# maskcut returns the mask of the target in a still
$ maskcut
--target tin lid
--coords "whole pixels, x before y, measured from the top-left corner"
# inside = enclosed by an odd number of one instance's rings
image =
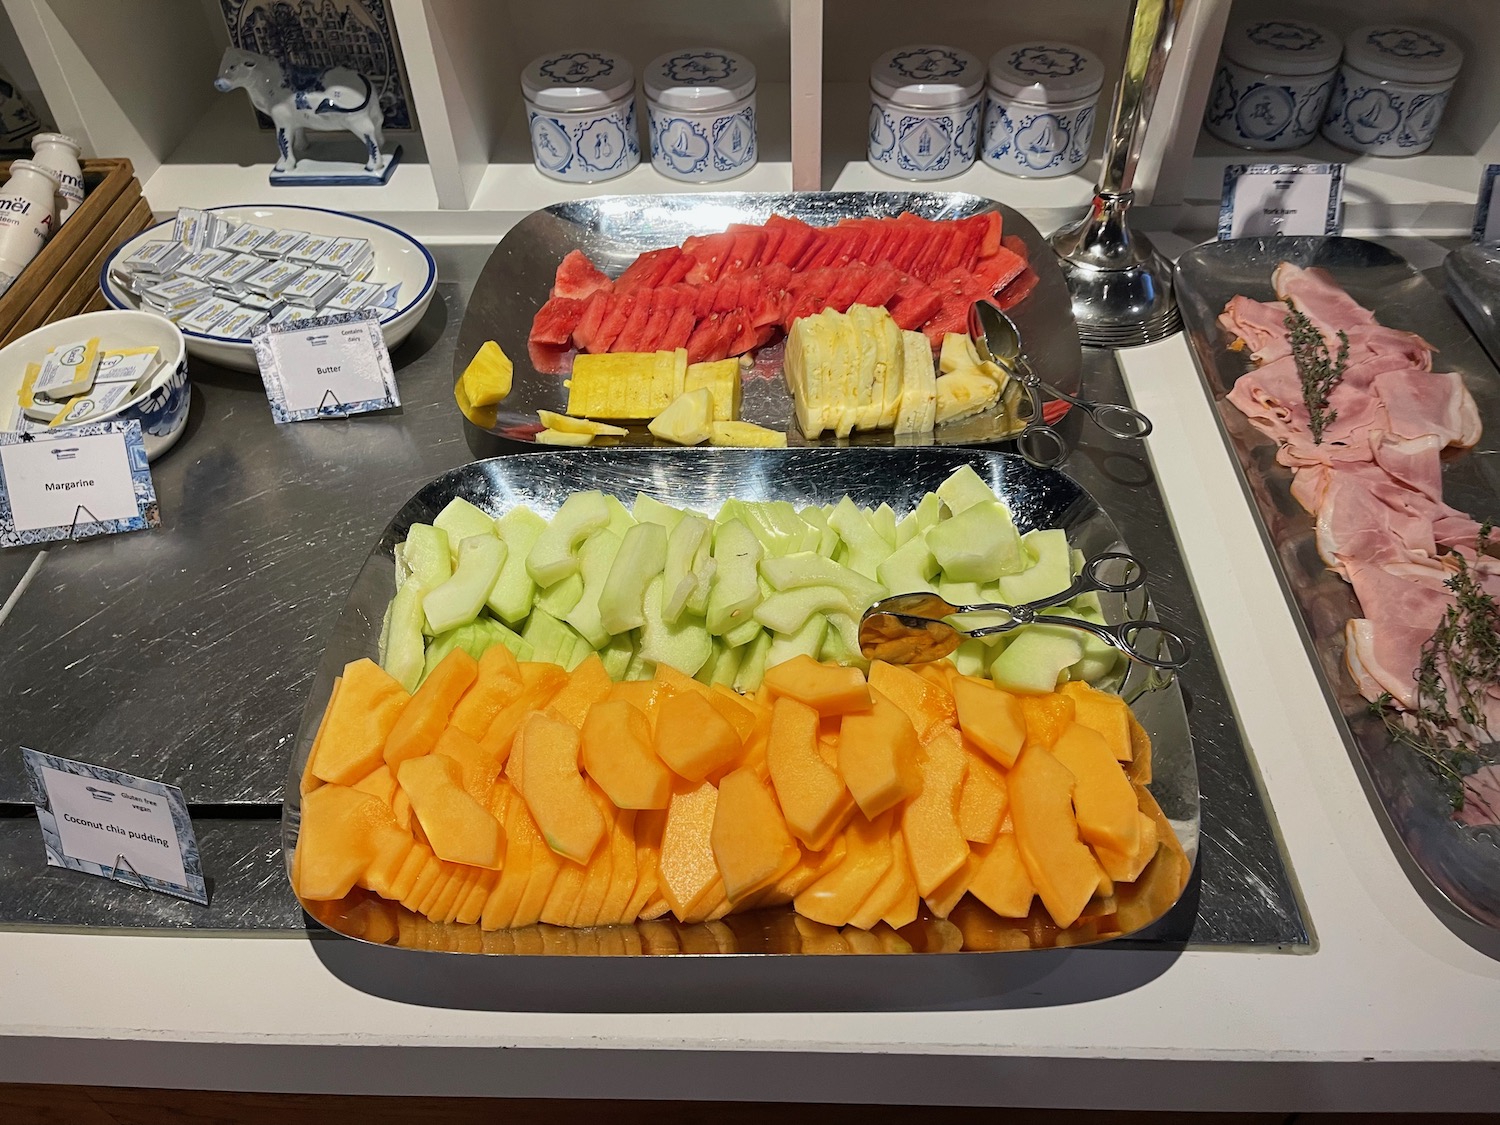
[[[1445,81],[1456,76],[1464,61],[1461,49],[1450,40],[1433,31],[1407,26],[1380,24],[1360,28],[1349,35],[1344,52],[1345,62],[1375,77],[1415,83],[1428,83]]]
[[[1300,19],[1271,18],[1242,21],[1229,27],[1223,40],[1222,53],[1231,61],[1252,71],[1289,76],[1313,75],[1333,69],[1339,62],[1343,45],[1337,34],[1324,27]]]
[[[976,96],[984,85],[984,72],[979,59],[965,51],[947,46],[919,44],[899,47],[879,57],[871,67],[871,86],[876,94],[898,104],[918,108],[943,108],[963,105]]]
[[[1037,42],[1009,46],[996,53],[989,62],[988,83],[997,93],[1029,103],[1047,105],[1059,105],[1086,99],[1097,93],[1103,84],[1104,68],[1098,57],[1084,48],[1057,42]]]
[[[643,74],[643,85],[648,99],[665,108],[693,111],[725,108],[749,96],[756,89],[756,69],[745,56],[724,49],[708,47],[690,47],[666,53],[652,60]]]
[[[634,75],[630,63],[621,57],[602,50],[577,49],[550,53],[533,60],[522,73],[521,84],[526,98],[541,108],[565,112],[602,109],[630,95],[634,88]]]

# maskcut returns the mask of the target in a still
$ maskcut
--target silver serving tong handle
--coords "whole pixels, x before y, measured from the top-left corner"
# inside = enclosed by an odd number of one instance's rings
[[[918,663],[939,659],[955,650],[965,637],[979,638],[1005,633],[1029,624],[1058,625],[1087,631],[1135,660],[1154,668],[1172,670],[1183,668],[1191,657],[1191,645],[1180,632],[1152,620],[1133,620],[1111,625],[1038,612],[1087,592],[1127,593],[1143,586],[1148,576],[1145,567],[1133,556],[1123,552],[1105,552],[1091,558],[1067,590],[1017,606],[1000,603],[954,605],[934,593],[922,592],[893,595],[873,604],[862,617],[859,632],[861,651],[867,658],[896,663]],[[946,619],[969,613],[1004,614],[1007,619],[1001,623],[963,631]]]

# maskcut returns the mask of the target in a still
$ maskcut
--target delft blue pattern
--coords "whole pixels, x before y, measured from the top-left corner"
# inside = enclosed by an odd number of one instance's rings
[[[1081,54],[1067,47],[1057,46],[1034,45],[1023,48],[1012,54],[1008,61],[1011,68],[1019,73],[1045,78],[1067,77],[1078,73],[1085,67],[1085,59]]]
[[[604,173],[627,170],[638,161],[640,154],[633,100],[614,110],[604,111],[600,116],[569,124],[565,119],[530,110],[528,116],[534,157],[540,168],[557,175],[568,173]]]
[[[1316,49],[1324,40],[1324,36],[1314,28],[1281,20],[1270,20],[1253,25],[1247,29],[1247,38],[1255,44],[1278,51],[1295,52]]]
[[[1325,80],[1310,88],[1294,84],[1274,84],[1251,80],[1243,89],[1237,88],[1235,81],[1236,68],[1221,63],[1217,71],[1205,118],[1206,122],[1233,134],[1236,139],[1255,145],[1288,139],[1297,145],[1314,138],[1332,80]]]
[[[900,122],[897,147],[897,166],[905,170],[924,173],[946,169],[953,160],[954,119],[948,116],[934,117],[903,116]]]
[[[991,163],[1002,163],[1007,155],[1023,168],[1037,172],[1063,167],[1076,168],[1086,161],[1092,136],[1095,113],[1093,106],[1085,107],[1074,113],[1016,113],[990,95],[988,102],[985,156]]]
[[[991,96],[988,99],[985,120],[984,153],[989,160],[998,161],[1010,151],[1014,138],[1014,131],[1011,121],[999,102]]]
[[[1367,36],[1367,44],[1381,53],[1402,59],[1410,60],[1440,57],[1447,52],[1445,46],[1428,34],[1412,29],[1398,28],[1375,30]]]
[[[653,110],[650,114],[653,159],[661,161],[678,174],[685,176],[697,174],[707,169],[713,150],[713,144],[701,126],[687,118],[662,115]]]
[[[981,109],[981,103],[976,102],[967,113],[954,136],[954,151],[960,166],[971,165],[976,157]]]
[[[186,802],[180,789],[151,779],[138,778],[115,770],[67,759],[22,746],[22,759],[32,790],[49,865],[107,878],[144,889],[184,899],[206,906],[208,898],[199,849]],[[41,771],[46,768],[126,788],[141,790],[163,799],[170,810],[174,832],[180,845],[186,883],[180,886],[155,878],[125,871],[115,872],[111,867],[65,856],[55,817],[48,804]]]
[[[1424,148],[1432,144],[1449,92],[1405,94],[1382,87],[1351,86],[1346,72],[1341,71],[1337,77],[1323,124],[1325,133],[1350,140],[1365,148],[1393,143],[1400,149]]]
[[[893,155],[896,143],[895,124],[880,106],[872,104],[869,129],[869,140],[868,153],[870,161],[876,163],[888,163]]]
[[[1041,113],[1023,118],[1015,130],[1015,151],[1018,161],[1025,166],[1034,170],[1045,170],[1062,163],[1072,139],[1071,131],[1059,115],[1052,113]]]
[[[891,69],[902,78],[923,82],[958,76],[964,71],[964,64],[955,51],[937,48],[899,52],[894,56],[890,65]]]
[[[712,126],[713,140],[713,160],[716,170],[727,171],[742,167],[747,167],[755,161],[757,148],[755,112],[753,105],[733,115],[718,118]]]
[[[1326,235],[1335,236],[1342,230],[1342,188],[1345,169],[1345,164],[1286,164],[1260,163],[1256,164],[1232,164],[1225,167],[1217,232],[1217,237],[1221,240],[1231,238],[1233,217],[1234,187],[1239,178],[1247,174],[1330,174],[1331,188],[1325,219]]]
[[[663,65],[663,73],[671,82],[697,85],[709,85],[728,80],[737,70],[737,64],[728,56],[718,51],[685,52],[674,56]]]
[[[141,433],[140,422],[112,419],[104,422],[85,423],[55,432],[55,437],[16,432],[0,432],[0,446],[21,444],[37,440],[63,440],[109,433],[123,433],[138,512],[137,516],[120,519],[93,521],[82,519],[72,525],[17,532],[8,491],[4,486],[3,466],[0,466],[0,547],[22,546],[156,528],[160,523],[159,509]]]
[[[366,322],[376,337],[381,338],[377,311],[368,307],[361,310],[309,319],[281,326],[263,325],[255,330],[252,337],[258,365],[276,424],[347,416],[375,411],[401,405],[393,370],[382,338],[376,350],[380,371],[386,390],[385,397],[344,403],[338,402],[301,409],[290,409],[287,405],[285,387],[280,369],[270,343],[271,337],[274,333],[302,332],[310,329],[348,323]]]
[[[144,433],[156,437],[167,437],[184,423],[190,404],[191,394],[187,376],[187,367],[185,359],[177,367],[170,378],[143,400],[120,413],[120,420],[138,420]]]
[[[602,55],[591,52],[572,52],[548,59],[539,68],[542,76],[548,78],[555,84],[580,85],[611,74],[615,68],[614,61]]]

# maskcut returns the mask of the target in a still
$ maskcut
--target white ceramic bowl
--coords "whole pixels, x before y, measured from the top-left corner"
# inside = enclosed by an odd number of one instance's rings
[[[170,320],[156,314],[131,309],[87,313],[44,325],[0,349],[0,402],[7,410],[16,400],[28,363],[40,363],[54,346],[83,338],[98,337],[105,348],[158,347],[162,362],[146,390],[111,411],[92,417],[88,421],[139,420],[148,459],[153,460],[171,447],[183,433],[192,394],[187,377],[184,335]]]
[[[432,256],[422,244],[408,234],[383,223],[343,212],[311,207],[273,204],[228,206],[211,209],[237,223],[250,222],[275,228],[297,230],[317,234],[365,238],[370,241],[375,261],[369,280],[385,285],[400,283],[399,306],[382,314],[381,327],[387,347],[393,349],[409,335],[429,305],[435,292],[436,266]],[[227,368],[252,372],[259,370],[250,338],[232,339],[183,330],[188,354]],[[101,268],[99,283],[105,298],[118,309],[138,309],[140,300],[112,275],[113,262],[129,255],[143,243],[170,237],[172,220],[151,228],[119,246]]]

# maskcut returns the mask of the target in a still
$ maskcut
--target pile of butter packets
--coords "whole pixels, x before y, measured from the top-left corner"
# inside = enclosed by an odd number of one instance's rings
[[[0,430],[25,432],[59,428],[84,422],[112,411],[146,390],[162,362],[158,347],[147,346],[113,349],[103,347],[99,338],[93,337],[60,344],[49,351],[41,363],[28,363],[15,403]]]
[[[368,281],[376,262],[368,239],[268,227],[251,222],[234,223],[217,212],[182,207],[175,218],[171,238],[145,242],[115,266],[119,281],[141,298],[141,307],[172,319],[185,332],[245,342],[261,324],[278,325],[373,308],[395,309],[401,285]]]

